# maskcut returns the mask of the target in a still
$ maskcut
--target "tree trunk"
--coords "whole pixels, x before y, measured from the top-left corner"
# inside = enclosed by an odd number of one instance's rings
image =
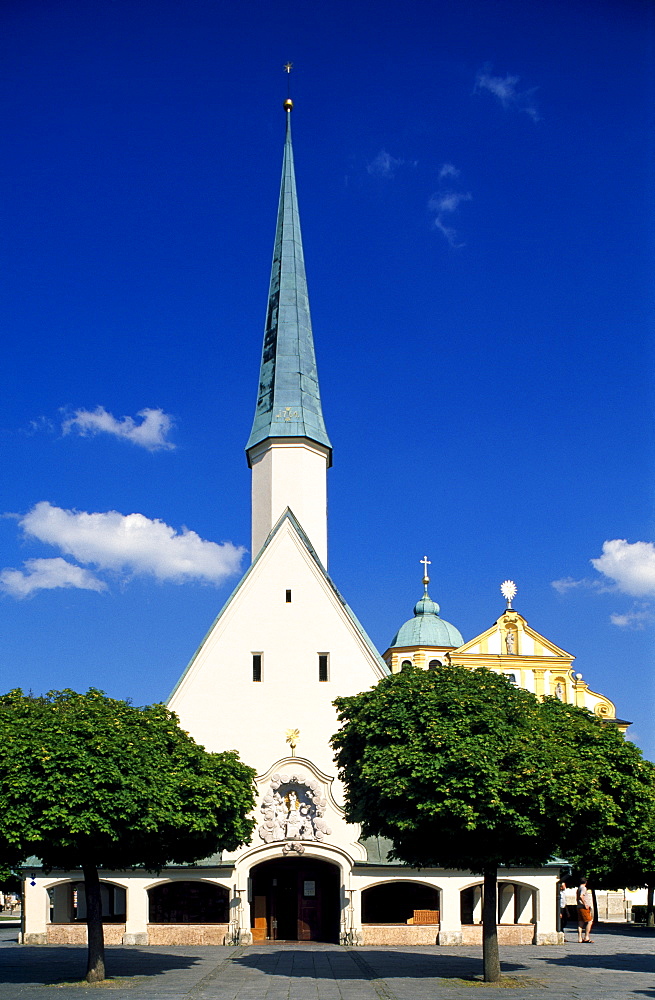
[[[654,905],[655,885],[651,884],[647,886],[646,927],[655,927],[655,912]]]
[[[483,905],[483,978],[485,982],[497,982],[501,979],[497,930],[497,870],[484,872]]]
[[[85,978],[88,983],[99,982],[105,979],[104,937],[103,933],[100,885],[97,868],[93,865],[83,865],[82,869],[84,874],[87,917],[88,951],[87,970]]]

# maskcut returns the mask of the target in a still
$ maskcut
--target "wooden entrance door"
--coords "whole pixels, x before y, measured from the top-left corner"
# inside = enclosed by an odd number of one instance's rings
[[[328,863],[311,859],[285,859],[263,863],[252,871],[253,889],[251,908],[253,939],[338,942],[340,911],[340,885],[339,868]]]

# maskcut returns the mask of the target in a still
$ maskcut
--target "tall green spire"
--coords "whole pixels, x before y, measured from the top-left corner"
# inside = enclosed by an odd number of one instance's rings
[[[246,451],[269,438],[305,438],[321,444],[332,451],[323,419],[314,348],[297,199],[290,123],[292,102],[288,100],[284,103],[286,114],[286,135],[276,233],[256,411]]]

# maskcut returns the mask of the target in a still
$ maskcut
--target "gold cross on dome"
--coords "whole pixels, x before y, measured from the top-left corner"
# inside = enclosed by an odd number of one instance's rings
[[[424,569],[424,576],[426,576],[427,578],[428,572],[428,566],[431,565],[431,561],[426,556],[421,560],[420,561],[422,565],[423,563]]]
[[[289,75],[294,65],[290,62],[288,62],[283,66],[283,70],[287,72]]]

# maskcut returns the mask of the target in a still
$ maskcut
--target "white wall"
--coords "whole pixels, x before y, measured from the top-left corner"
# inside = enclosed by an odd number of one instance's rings
[[[250,452],[252,468],[252,558],[255,558],[275,524],[286,508],[290,508],[306,533],[323,564],[327,567],[327,449],[304,439],[267,440]]]
[[[228,607],[215,624],[168,703],[180,717],[181,725],[200,743],[213,752],[233,748],[260,774],[289,753],[285,730],[300,729],[297,755],[307,758],[331,776],[335,771],[329,740],[338,725],[332,702],[339,695],[355,694],[373,686],[385,671],[351,622],[330,583],[309,554],[291,522],[287,518],[233,596]],[[252,653],[263,654],[263,680],[259,684],[252,681]],[[318,681],[318,653],[329,653],[329,682]],[[291,589],[291,603],[286,602],[286,591]]]

